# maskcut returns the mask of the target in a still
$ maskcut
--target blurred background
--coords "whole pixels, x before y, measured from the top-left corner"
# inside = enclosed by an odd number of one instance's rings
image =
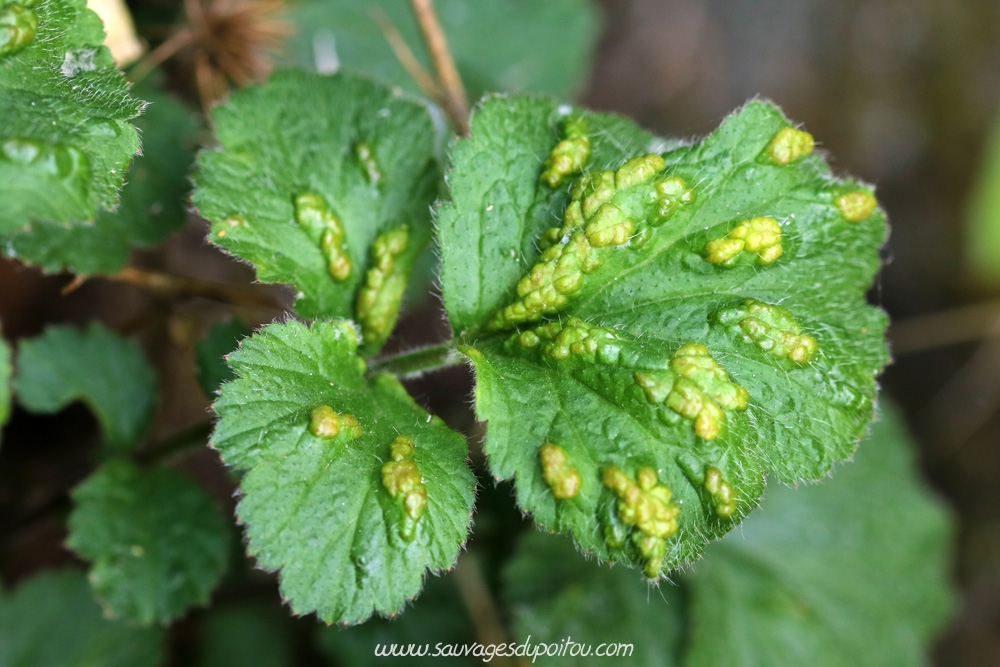
[[[1000,3],[989,0],[605,0],[597,4],[590,64],[572,94],[583,106],[624,114],[661,135],[693,137],[709,133],[726,114],[753,96],[771,99],[814,136],[837,172],[851,173],[875,185],[892,227],[883,270],[870,297],[890,313],[894,362],[881,378],[884,390],[903,408],[920,449],[919,460],[926,477],[951,507],[957,520],[954,577],[962,598],[955,618],[935,647],[935,662],[950,665],[1000,665],[1000,131]],[[123,282],[92,279],[63,296],[71,275],[50,275],[3,258],[0,262],[0,314],[8,340],[37,335],[47,322],[82,323],[96,316],[118,331],[139,334],[159,372],[163,397],[157,413],[158,435],[165,437],[205,424],[208,402],[193,380],[191,344],[209,324],[232,312],[253,326],[280,316],[289,294],[280,287],[261,291],[271,300],[221,311],[213,301],[194,298],[179,302],[169,294]],[[64,492],[89,472],[87,452],[74,445],[81,432],[97,433],[88,412],[78,405],[56,417],[37,418],[18,410],[6,431],[0,458],[0,564],[5,585],[72,557],[62,550],[62,523],[43,518],[67,499]],[[237,285],[248,285],[253,275],[204,243],[205,224],[192,215],[185,231],[159,247],[133,254],[133,265]],[[183,17],[178,2],[130,1],[143,40],[157,46]],[[458,369],[414,390],[431,406],[468,405],[469,377]],[[412,305],[400,328],[410,341],[439,340],[446,335],[436,302]],[[228,489],[229,482],[209,450],[180,464],[211,488]],[[322,43],[299,36],[284,45],[278,58],[324,67]],[[170,86],[198,108],[189,62],[178,56],[163,67]],[[451,424],[474,430],[469,413],[446,415]],[[292,19],[318,11],[312,3],[290,8]],[[447,7],[464,3],[437,2],[448,30]],[[566,44],[565,50],[586,49],[586,44]],[[505,521],[521,521],[511,509]],[[509,489],[497,493],[506,504]]]

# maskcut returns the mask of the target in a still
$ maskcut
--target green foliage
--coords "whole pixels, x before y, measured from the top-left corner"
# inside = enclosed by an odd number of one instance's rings
[[[364,363],[357,356],[358,332],[348,321],[316,323],[310,328],[295,321],[271,325],[246,340],[227,360],[238,378],[224,385],[214,408],[220,417],[211,441],[227,464],[247,472],[240,485],[243,496],[236,512],[246,529],[249,551],[266,569],[279,569],[282,593],[296,613],[315,612],[327,622],[357,623],[373,613],[397,613],[420,589],[425,571],[451,568],[467,535],[476,481],[464,463],[468,451],[463,438],[417,406],[394,377],[382,373],[366,379]],[[424,509],[416,518],[411,514],[410,495],[390,493],[392,471],[403,464],[415,467],[424,488]],[[394,443],[400,435],[412,439],[411,452],[397,458]],[[341,419],[316,418],[332,411]]]
[[[66,326],[50,326],[42,336],[21,342],[18,350],[15,391],[19,401],[27,410],[38,413],[55,413],[78,399],[86,403],[99,422],[107,447],[120,452],[138,445],[149,421],[156,398],[156,378],[137,343],[119,337],[95,322],[84,331]]]
[[[162,663],[164,632],[158,628],[137,628],[103,618],[100,607],[94,601],[84,576],[74,569],[41,574],[24,583],[11,593],[0,592],[0,663],[6,667],[154,667]]]
[[[449,646],[471,644],[476,640],[467,609],[459,598],[454,576],[428,577],[421,595],[405,613],[390,619],[375,618],[360,626],[346,628],[334,626],[319,629],[318,638],[318,649],[337,665],[362,665],[371,663],[374,650],[378,645],[384,649],[393,644],[404,645],[432,645],[427,657],[407,657],[407,663],[419,667],[441,663],[442,657],[431,657],[438,643]],[[449,663],[460,666],[482,665],[482,661],[474,658],[450,657]]]
[[[237,94],[213,113],[221,149],[200,154],[194,201],[201,214],[212,222],[211,240],[253,264],[261,281],[291,283],[298,289],[296,311],[304,317],[354,317],[357,294],[377,260],[371,255],[378,234],[406,225],[410,233],[405,249],[395,256],[394,269],[406,275],[431,237],[429,212],[440,178],[434,157],[434,131],[428,111],[417,102],[394,95],[391,90],[364,79],[341,75],[331,77],[288,71],[274,76],[269,83]],[[387,332],[365,341],[365,353],[376,352]],[[378,167],[372,174],[370,160]]]
[[[567,655],[555,657],[540,656],[535,664],[594,665],[608,662],[609,658],[592,654],[601,643],[630,643],[634,645],[627,664],[666,667],[681,663],[678,657],[684,629],[683,598],[675,586],[666,583],[653,590],[627,569],[600,566],[582,557],[567,539],[534,532],[522,537],[516,554],[504,570],[506,600],[513,617],[513,637],[518,644],[528,640],[533,644],[561,643],[567,637],[575,642],[591,646],[591,656],[573,656],[567,644]]]
[[[114,460],[105,464],[73,491],[74,510],[70,516],[67,546],[92,564],[89,576],[90,582],[110,618],[122,618],[139,624],[166,623],[184,614],[191,605],[204,605],[224,572],[228,553],[228,533],[225,521],[206,492],[183,474],[164,468],[144,470],[124,460]]]
[[[5,119],[0,133],[0,207],[6,212],[0,222],[0,235],[26,229],[36,222],[87,225],[98,209],[112,210],[129,161],[139,146],[136,130],[127,121],[140,113],[143,103],[129,96],[127,83],[114,66],[110,52],[101,45],[104,35],[99,17],[85,7],[85,0],[39,0],[25,4],[6,3],[0,11],[6,16],[17,9],[23,25],[30,14],[38,29],[19,32],[19,48],[0,45],[0,118]]]
[[[234,318],[213,326],[195,347],[196,367],[196,374],[199,385],[207,397],[214,398],[220,386],[235,377],[223,358],[236,348],[239,342],[251,333],[251,329],[239,319]]]
[[[905,428],[894,410],[885,409],[850,465],[837,466],[831,479],[821,484],[790,488],[771,485],[759,511],[724,540],[707,548],[705,557],[683,581],[690,586],[690,665],[812,664],[817,665],[869,664],[914,665],[923,663],[925,651],[954,608],[949,579],[951,532],[947,513],[919,480]]]
[[[548,93],[562,97],[570,96],[584,82],[591,50],[597,35],[597,18],[594,6],[585,0],[437,0],[435,6],[463,81],[471,97],[476,98],[486,92],[499,90]],[[322,0],[303,0],[294,7],[291,14],[298,33],[289,46],[298,64],[310,69],[331,64],[331,56],[343,68],[364,73],[401,86],[412,94],[420,91],[398,61],[379,27],[376,12],[383,12],[429,70],[429,66],[418,47],[420,36],[407,0],[390,0],[374,3],[369,0],[343,0],[333,3]]]
[[[114,211],[99,209],[92,224],[65,225],[50,221],[34,221],[29,231],[15,231],[0,238],[7,241],[7,253],[50,271],[68,270],[79,274],[113,273],[125,266],[131,248],[153,245],[184,226],[187,215],[188,172],[193,161],[195,136],[199,125],[192,113],[169,95],[150,89],[143,89],[141,94],[148,102],[144,113],[135,123],[141,133],[142,152],[128,169],[119,204]]]
[[[294,664],[291,628],[287,617],[269,608],[243,604],[239,606],[213,610],[207,616],[202,627],[202,642],[197,667],[284,667]]]
[[[977,277],[995,283],[1000,281],[1000,121],[998,121],[986,146],[982,163],[979,168],[978,176],[970,197],[964,251],[967,269]]]
[[[918,479],[905,429],[893,410],[884,409],[871,434],[862,442],[853,464],[837,467],[831,479],[818,486],[770,487],[760,509],[735,532],[706,549],[705,557],[674,583],[649,588],[624,570],[597,566],[576,555],[569,541],[537,533],[526,535],[504,573],[517,641],[558,642],[567,636],[584,643],[633,642],[635,664],[738,665],[844,664],[920,665],[927,645],[954,607],[948,583],[950,532],[946,513]],[[602,658],[548,658],[552,664],[597,665]]]
[[[548,529],[570,532],[581,547],[603,559],[642,565],[650,577],[696,558],[707,540],[726,533],[757,505],[768,472],[787,482],[823,477],[833,462],[850,456],[872,415],[876,374],[886,362],[884,313],[865,304],[864,295],[879,265],[878,248],[886,233],[884,214],[877,210],[859,222],[847,219],[837,199],[848,192],[871,197],[860,185],[834,179],[820,156],[783,152],[778,162],[770,145],[789,122],[770,104],[752,101],[701,143],[670,147],[659,157],[662,145],[619,118],[582,113],[593,138],[587,174],[567,191],[538,182],[547,156],[561,138],[560,121],[569,111],[538,97],[493,97],[473,117],[471,138],[459,140],[452,150],[451,200],[439,215],[443,295],[450,320],[476,370],[476,412],[489,425],[485,446],[494,475],[516,479],[519,505]],[[544,476],[538,450],[547,442],[561,447],[583,482],[575,497],[558,498]]]

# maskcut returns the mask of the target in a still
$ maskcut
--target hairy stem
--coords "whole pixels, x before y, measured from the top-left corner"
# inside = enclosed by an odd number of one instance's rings
[[[451,119],[460,135],[467,136],[469,129],[469,106],[462,83],[431,0],[410,0],[411,7],[417,19],[423,37],[429,52],[439,82],[445,93],[445,111]]]
[[[413,378],[435,370],[463,364],[465,359],[453,346],[453,341],[448,342],[410,350],[376,360],[370,365],[370,373],[387,372],[396,376],[401,379]]]
[[[477,639],[482,645],[499,645],[508,642],[501,620],[499,612],[476,557],[470,552],[464,552],[459,557],[454,574],[455,583],[472,621]],[[518,661],[512,658],[498,655],[495,659],[497,665],[517,665]]]

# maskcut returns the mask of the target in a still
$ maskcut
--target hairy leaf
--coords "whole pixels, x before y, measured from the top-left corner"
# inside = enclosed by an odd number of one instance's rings
[[[104,618],[82,573],[73,569],[41,574],[22,584],[11,593],[0,592],[0,664],[7,667],[154,667],[161,664],[164,657],[164,632],[158,628],[136,628]]]
[[[435,6],[459,72],[470,96],[476,98],[488,91],[517,91],[547,93],[565,97],[571,94],[583,83],[597,31],[597,18],[594,5],[581,0],[437,0]],[[421,92],[394,54],[379,24],[379,12],[392,23],[429,70],[430,66],[423,57],[422,41],[409,4],[406,0],[392,0],[376,3],[366,0],[344,0],[334,3],[317,0],[307,0],[296,4],[291,15],[298,29],[290,48],[297,62],[304,67],[326,69],[335,64],[353,71],[359,71],[403,87],[411,93]]]
[[[675,586],[664,583],[657,588],[646,585],[625,569],[600,566],[581,558],[568,539],[535,532],[522,537],[515,556],[504,571],[507,604],[514,618],[514,639],[519,645],[529,641],[528,656],[538,655],[537,664],[566,664],[580,667],[609,663],[609,656],[597,656],[598,649],[619,659],[628,658],[628,664],[661,667],[678,664],[683,634],[682,599]]]
[[[139,624],[166,623],[182,615],[192,606],[206,604],[211,592],[223,574],[227,563],[228,535],[226,522],[207,493],[186,476],[166,468],[143,470],[124,460],[114,460],[101,467],[73,491],[74,509],[69,518],[68,547],[91,563],[89,580],[109,616],[120,617]]]
[[[130,249],[156,244],[183,226],[187,216],[188,173],[193,160],[195,136],[198,126],[195,115],[170,96],[153,90],[143,90],[142,94],[149,102],[143,115],[135,123],[141,132],[143,152],[128,169],[119,205],[114,211],[98,210],[92,224],[64,225],[49,221],[36,221],[28,231],[15,231],[0,237],[0,241],[6,241],[6,254],[51,271],[68,270],[78,274],[111,273],[119,271],[127,262]]]
[[[760,510],[725,540],[710,546],[704,558],[684,580],[691,587],[690,665],[814,664],[819,665],[867,664],[914,665],[925,663],[927,647],[955,606],[949,583],[951,534],[947,513],[918,479],[904,426],[894,410],[883,409],[870,437],[863,442],[852,464],[835,468],[833,478],[819,486],[769,488]]]
[[[366,379],[364,363],[356,355],[359,333],[347,321],[319,322],[309,328],[295,321],[269,326],[244,341],[228,360],[238,379],[224,385],[214,407],[220,418],[211,441],[228,465],[248,471],[242,480],[238,516],[246,530],[249,551],[265,569],[280,570],[281,591],[296,613],[316,612],[326,622],[357,623],[373,613],[394,614],[419,592],[425,571],[451,568],[467,535],[474,494],[474,478],[464,463],[467,453],[464,439],[416,405],[396,379],[382,373]]]
[[[253,264],[261,281],[291,283],[298,289],[296,311],[308,318],[352,317],[364,326],[366,353],[374,353],[391,331],[410,269],[431,236],[429,211],[440,179],[434,156],[434,130],[426,108],[368,80],[341,75],[328,77],[289,71],[274,76],[270,82],[235,95],[214,113],[220,149],[199,154],[194,201],[201,214],[212,222],[210,240]]]
[[[110,52],[102,44],[104,34],[99,17],[85,7],[85,0],[39,0],[25,3],[6,3],[0,10],[0,22],[4,27],[5,42],[0,46],[0,118],[5,119],[0,129],[0,208],[5,212],[0,221],[0,234],[24,229],[36,221],[63,224],[89,224],[98,209],[113,209],[128,162],[139,146],[136,130],[127,121],[140,113],[143,103],[129,96],[127,83],[114,66]]]
[[[137,343],[119,337],[95,322],[84,331],[65,326],[51,326],[39,337],[21,342],[18,350],[15,389],[19,401],[27,410],[38,413],[55,413],[78,399],[86,403],[99,422],[107,447],[121,451],[138,445],[147,425],[154,405],[156,393],[156,379]]]
[[[221,384],[235,377],[223,358],[237,347],[238,342],[250,334],[252,329],[238,319],[234,318],[213,326],[195,348],[196,366],[196,374],[199,385],[207,397],[214,398]]]
[[[476,370],[476,414],[489,424],[485,446],[493,473],[502,478],[515,478],[519,505],[548,529],[570,532],[585,552],[643,567],[649,578],[697,557],[707,540],[726,533],[757,505],[768,472],[786,482],[823,477],[834,461],[849,457],[871,418],[876,374],[886,361],[883,312],[865,305],[864,294],[877,268],[886,222],[868,187],[832,176],[807,133],[794,129],[770,103],[750,102],[704,141],[687,145],[658,143],[619,119],[562,108],[543,98],[489,98],[473,118],[471,137],[454,145],[449,182],[452,202],[439,213],[443,295],[449,318]]]

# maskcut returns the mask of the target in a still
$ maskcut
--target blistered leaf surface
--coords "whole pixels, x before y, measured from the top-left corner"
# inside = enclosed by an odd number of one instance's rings
[[[124,460],[114,460],[101,467],[72,492],[75,508],[69,518],[68,547],[92,564],[88,579],[109,616],[144,625],[168,622],[182,615],[192,606],[206,604],[210,594],[225,570],[228,553],[227,523],[205,490],[184,475],[166,468],[143,470]]]
[[[128,168],[119,203],[114,211],[99,209],[92,222],[68,225],[47,221],[35,221],[27,231],[14,231],[0,239],[5,242],[8,255],[51,271],[68,270],[78,274],[113,273],[125,267],[131,248],[148,246],[159,242],[183,226],[187,217],[189,184],[188,173],[193,162],[195,135],[199,125],[193,113],[168,95],[154,90],[143,90],[141,94],[149,103],[143,114],[135,123],[141,133],[143,151]]]
[[[630,562],[652,577],[697,557],[708,539],[727,533],[756,506],[769,472],[786,482],[823,477],[833,462],[850,456],[873,413],[874,377],[886,361],[884,313],[866,305],[864,295],[879,265],[879,247],[886,233],[885,218],[866,185],[834,178],[806,132],[794,128],[773,105],[754,101],[726,119],[719,129],[701,142],[683,145],[656,141],[621,119],[583,112],[532,97],[489,97],[473,117],[471,136],[454,145],[448,181],[452,198],[439,215],[443,295],[449,318],[476,370],[476,411],[489,424],[485,446],[494,475],[516,479],[519,505],[548,529],[570,532],[582,548],[606,560]],[[582,119],[589,131],[589,156],[581,175],[555,179],[544,176],[569,135],[570,119]]]
[[[228,358],[237,378],[223,386],[215,407],[219,420],[211,442],[228,464],[247,471],[240,485],[242,496],[237,513],[246,530],[249,551],[265,569],[280,570],[281,592],[296,613],[314,612],[326,622],[357,623],[374,613],[395,613],[420,591],[425,571],[451,568],[468,533],[475,481],[465,462],[467,451],[464,439],[416,405],[396,379],[382,373],[366,379],[364,363],[357,356],[358,332],[349,321],[316,322],[311,328],[297,322],[271,325],[244,341]]]
[[[212,222],[210,240],[253,265],[261,281],[291,283],[297,288],[296,312],[307,318],[351,317],[361,321],[360,293],[371,286],[370,272],[388,263],[389,269],[373,287],[387,297],[402,295],[410,268],[431,235],[430,210],[440,179],[433,155],[435,133],[427,108],[369,80],[342,75],[322,76],[290,71],[276,74],[269,83],[242,91],[213,112],[220,148],[199,155],[194,202],[201,214]],[[376,243],[383,234],[405,229],[406,241],[389,256],[378,256]],[[366,352],[374,352],[391,330],[394,316],[371,335],[366,334]],[[403,280],[386,280],[390,274],[402,274]]]
[[[114,66],[110,52],[102,44],[104,34],[99,17],[85,7],[85,0],[39,0],[25,3],[6,3],[0,10],[0,22],[4,27],[5,44],[0,45],[0,118],[5,119],[0,131],[0,208],[4,209],[0,233],[18,231],[38,220],[62,224],[87,224],[99,209],[112,210],[128,164],[140,145],[135,128],[127,121],[140,113],[143,104],[129,95],[127,82]]]
[[[124,450],[138,445],[149,420],[156,398],[156,379],[138,344],[120,337],[94,322],[85,331],[66,326],[50,326],[42,336],[19,343],[15,389],[19,401],[29,412],[54,413],[76,400],[81,400],[90,408],[99,422],[106,443],[111,449]]]

